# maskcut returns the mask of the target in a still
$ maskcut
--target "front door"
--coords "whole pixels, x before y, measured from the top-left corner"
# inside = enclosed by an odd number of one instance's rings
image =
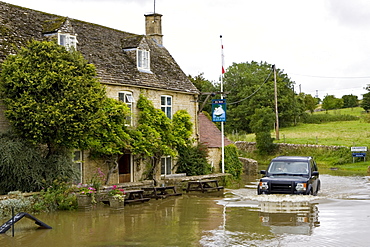
[[[131,154],[125,154],[119,159],[118,163],[119,169],[119,183],[131,182]]]

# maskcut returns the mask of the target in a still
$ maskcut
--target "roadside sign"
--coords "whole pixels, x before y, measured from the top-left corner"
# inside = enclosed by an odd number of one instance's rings
[[[351,151],[354,152],[367,152],[367,147],[365,146],[361,147],[351,147]]]
[[[217,100],[212,100],[212,121],[215,122],[226,122],[226,100],[224,99],[215,99]]]
[[[352,153],[352,157],[366,157],[366,153]]]

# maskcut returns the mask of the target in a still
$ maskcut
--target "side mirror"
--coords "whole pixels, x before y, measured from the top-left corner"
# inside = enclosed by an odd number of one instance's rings
[[[313,173],[312,171],[312,176],[319,176],[319,172],[318,171],[314,171]]]
[[[261,170],[260,173],[261,174],[265,175],[266,173],[266,171],[265,170]]]

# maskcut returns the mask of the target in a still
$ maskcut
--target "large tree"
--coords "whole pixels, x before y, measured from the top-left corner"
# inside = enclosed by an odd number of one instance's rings
[[[203,73],[201,73],[198,75],[193,77],[189,75],[189,78],[196,88],[200,91],[199,102],[200,110],[208,112],[211,116],[212,107],[211,102],[212,99],[219,99],[220,95],[217,95],[217,91],[219,91],[219,89],[218,84],[210,82],[210,81],[204,78]]]
[[[334,95],[326,95],[323,100],[322,104],[322,108],[326,110],[326,111],[335,109],[339,109],[343,107],[343,99],[336,98]]]
[[[363,94],[363,98],[361,103],[361,107],[367,112],[369,112],[370,110],[370,92],[369,92],[365,94]]]
[[[252,116],[257,108],[266,107],[273,109],[275,108],[274,93],[274,75],[272,69],[272,65],[265,62],[258,63],[253,61],[249,63],[235,63],[229,67],[224,75],[224,91],[229,92],[227,96],[227,117],[226,132],[239,131],[251,132],[251,128],[249,124]],[[295,118],[302,114],[302,109],[300,101],[296,100],[296,96],[292,89],[293,83],[282,70],[277,69],[277,83],[279,122],[281,126],[288,126],[294,123]]]
[[[351,95],[344,95],[342,96],[343,104],[343,108],[350,108],[357,107],[359,104],[358,97],[355,95],[349,94]]]
[[[32,41],[15,55],[9,55],[2,65],[0,80],[1,97],[6,107],[5,113],[7,117],[17,134],[35,144],[45,144],[49,149],[48,156],[59,149],[67,148],[88,148],[93,140],[91,135],[99,121],[100,111],[105,98],[105,91],[97,79],[94,65],[88,63],[81,54],[73,50],[69,51],[54,42],[46,42]]]

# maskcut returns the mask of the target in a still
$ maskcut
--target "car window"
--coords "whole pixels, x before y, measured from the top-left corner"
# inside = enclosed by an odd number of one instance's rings
[[[281,173],[296,174],[307,174],[309,169],[308,164],[307,162],[272,162],[269,167],[268,172],[270,173],[277,174]]]

